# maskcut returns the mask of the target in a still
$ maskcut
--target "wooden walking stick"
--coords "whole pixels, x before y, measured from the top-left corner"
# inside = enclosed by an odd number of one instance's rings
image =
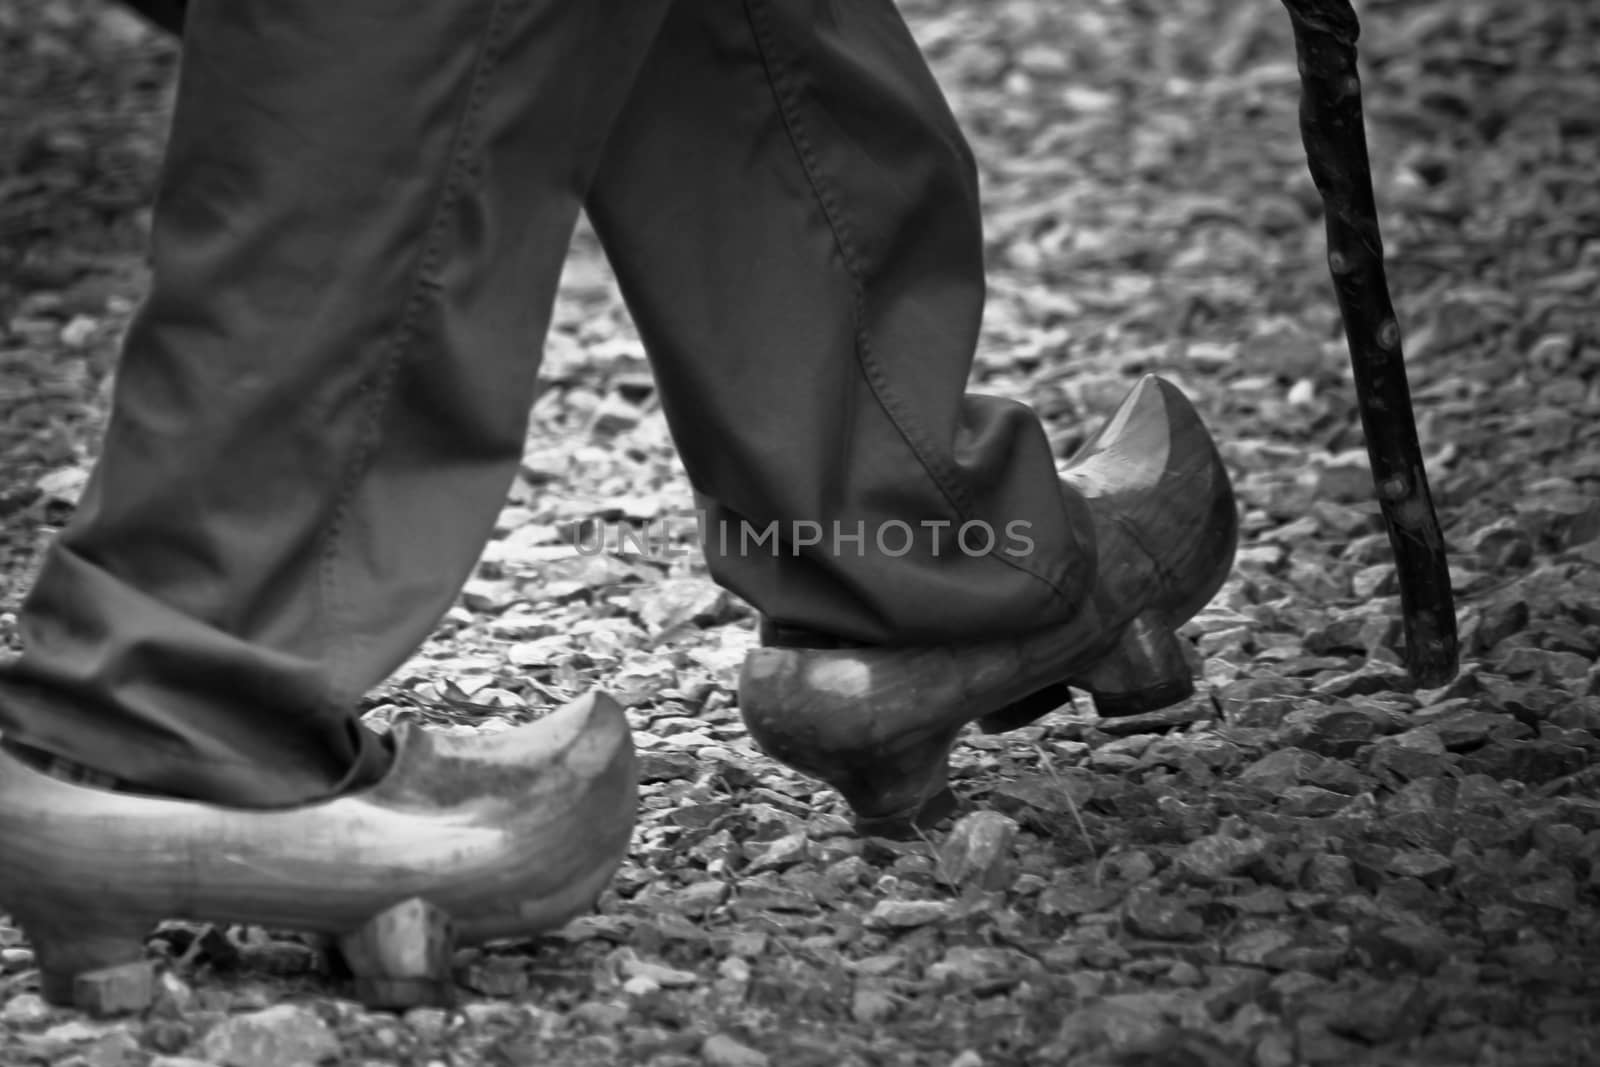
[[[1376,491],[1396,563],[1403,615],[1406,665],[1420,686],[1439,686],[1453,678],[1458,670],[1458,638],[1444,539],[1433,506],[1417,436],[1398,325],[1388,291],[1363,120],[1356,52],[1359,24],[1349,0],[1282,0],[1292,22],[1302,89],[1300,124],[1310,172],[1325,206],[1329,262],[1354,374],[1356,396]]]

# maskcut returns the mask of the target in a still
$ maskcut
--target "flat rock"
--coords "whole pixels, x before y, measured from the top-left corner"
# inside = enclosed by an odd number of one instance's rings
[[[727,883],[716,878],[708,878],[702,881],[695,882],[676,891],[670,899],[671,906],[684,914],[694,916],[702,916],[725,903],[729,899],[730,891]]]
[[[1379,970],[1397,970],[1411,972],[1427,977],[1434,974],[1455,949],[1454,941],[1435,927],[1413,924],[1407,925],[1368,926],[1359,928],[1353,933],[1352,946],[1370,960],[1372,966]]]
[[[1377,778],[1392,781],[1405,781],[1436,777],[1449,773],[1455,762],[1451,755],[1443,751],[1437,752],[1417,749],[1387,743],[1392,739],[1384,738],[1374,745],[1366,764],[1366,771]]]
[[[701,977],[695,972],[672,967],[658,962],[640,957],[631,950],[624,948],[617,952],[618,973],[626,979],[642,981],[658,988],[684,988],[696,985]]]
[[[1102,912],[1115,906],[1122,897],[1124,891],[1118,886],[1091,886],[1071,884],[1052,884],[1044,889],[1039,898],[1039,909],[1042,914],[1071,918],[1081,915]]]
[[[1510,715],[1504,713],[1466,709],[1455,711],[1438,719],[1432,724],[1447,751],[1460,752],[1476,748],[1488,742],[1495,734],[1518,725]]]
[[[1499,780],[1482,773],[1468,773],[1457,780],[1455,803],[1459,810],[1476,812],[1497,816],[1504,814],[1513,799]]]
[[[285,1067],[316,1064],[338,1058],[341,1044],[333,1030],[313,1010],[294,1004],[279,1004],[256,1011],[226,1018],[211,1029],[199,1043],[201,1056],[221,1067]]]
[[[753,858],[746,872],[752,874],[769,870],[783,870],[802,862],[808,857],[810,848],[807,832],[797,831],[782,836],[760,847],[758,854]]]
[[[1434,889],[1449,883],[1454,873],[1455,865],[1449,858],[1436,852],[1413,850],[1397,852],[1388,863],[1389,872],[1399,877],[1415,878]]]
[[[1527,631],[1532,616],[1526,599],[1515,598],[1489,605],[1479,616],[1476,627],[1470,636],[1469,648],[1481,654],[1494,649],[1502,643]]]
[[[1268,916],[1285,914],[1289,907],[1287,897],[1284,891],[1274,886],[1262,885],[1249,891],[1226,898],[1222,903],[1227,907],[1247,915]]]
[[[1532,910],[1542,911],[1555,916],[1567,915],[1577,907],[1576,887],[1570,879],[1549,879],[1516,887],[1510,894],[1514,902]]]
[[[1156,766],[1168,766],[1181,768],[1195,762],[1218,774],[1232,770],[1243,762],[1243,754],[1239,746],[1223,738],[1212,736],[1198,736],[1187,735],[1179,737],[1164,737],[1154,739],[1141,754],[1139,764],[1141,768]]]
[[[1243,768],[1237,778],[1238,782],[1256,787],[1273,794],[1277,794],[1303,781],[1308,768],[1322,761],[1322,757],[1307,750],[1295,747],[1285,747],[1268,753]]]
[[[1474,531],[1463,541],[1462,548],[1490,570],[1522,569],[1532,560],[1534,550],[1531,537],[1515,519],[1506,516]]]
[[[1327,853],[1314,853],[1307,861],[1301,872],[1300,883],[1309,892],[1338,896],[1350,893],[1357,887],[1352,861],[1346,856]]]
[[[1062,1022],[1056,1043],[1050,1049],[1051,1055],[1062,1057],[1051,1062],[1077,1062],[1076,1057],[1102,1049],[1121,1052],[1159,1041],[1170,1024],[1165,1015],[1174,1005],[1174,995],[1166,993],[1136,993],[1111,996],[1069,1012]]]
[[[1214,882],[1242,873],[1264,856],[1268,846],[1266,839],[1259,836],[1241,838],[1225,834],[1212,834],[1190,843],[1178,854],[1177,863],[1180,869],[1191,878],[1203,882]]]
[[[456,969],[455,978],[463,986],[485,996],[494,997],[515,997],[526,993],[530,985],[530,978],[525,960],[515,956],[486,956],[473,961],[467,965]]]
[[[1416,689],[1415,682],[1406,669],[1398,665],[1382,661],[1372,661],[1352,671],[1329,678],[1312,687],[1312,692],[1316,695],[1333,698],[1346,698],[1354,696],[1393,692],[1398,693],[1410,693]]]
[[[703,768],[703,764],[694,754],[674,749],[641,751],[638,758],[639,780],[643,784],[682,780],[692,781]]]
[[[1422,1032],[1429,1020],[1430,998],[1421,982],[1411,980],[1392,982],[1368,982],[1355,992],[1344,996],[1343,1001],[1326,1019],[1327,1026],[1333,1032],[1370,1044],[1403,1040]]]
[[[1556,806],[1561,819],[1586,833],[1600,829],[1600,799],[1588,797],[1563,797]]]
[[[1360,1058],[1367,1050],[1364,1045],[1328,1030],[1324,1019],[1307,1016],[1294,1021],[1294,1064],[1299,1067],[1341,1067],[1360,1062]]]
[[[1071,818],[1073,810],[1082,808],[1094,796],[1097,776],[1078,768],[1068,768],[1058,775],[1027,775],[1002,783],[991,793],[991,802],[996,810],[1021,818],[1043,816]]]
[[[1224,718],[1229,724],[1247,727],[1273,727],[1281,723],[1303,698],[1306,687],[1304,681],[1276,676],[1264,676],[1237,680],[1220,687],[1215,694]]]
[[[1307,766],[1304,776],[1305,784],[1344,794],[1352,797],[1369,792],[1376,784],[1375,780],[1361,772],[1345,760],[1324,758]]]
[[[884,900],[878,902],[865,918],[866,926],[879,929],[907,929],[937,923],[949,916],[953,905],[944,901],[920,900]]]
[[[1381,734],[1387,724],[1386,718],[1373,711],[1349,706],[1313,706],[1296,710],[1285,721],[1283,731],[1286,742],[1325,756],[1345,759]]]
[[[871,1024],[882,1022],[892,1017],[899,1007],[899,1001],[885,989],[873,987],[859,987],[853,991],[851,999],[851,1018],[858,1023]]]
[[[1498,740],[1465,755],[1462,760],[1462,768],[1470,772],[1482,773],[1501,780],[1512,779],[1531,784],[1541,784],[1577,771],[1589,763],[1589,755],[1584,749],[1562,743],[1540,740]]]
[[[1094,730],[1110,736],[1123,736],[1146,733],[1163,733],[1198,722],[1202,722],[1215,717],[1208,702],[1198,699],[1193,699],[1162,709],[1130,716],[1097,719],[1092,726]]]
[[[1576,653],[1535,648],[1523,646],[1511,648],[1489,659],[1488,664],[1493,670],[1512,678],[1528,677],[1547,685],[1565,687],[1581,681],[1593,664],[1592,660]]]
[[[1131,894],[1125,902],[1122,911],[1122,920],[1128,931],[1138,937],[1171,941],[1191,941],[1200,939],[1206,933],[1206,925],[1201,916],[1188,907],[1183,900],[1173,895],[1153,890],[1142,890]]]
[[[1489,674],[1480,678],[1487,704],[1493,710],[1513,716],[1521,729],[1516,733],[1499,733],[1500,737],[1521,737],[1535,732],[1525,723],[1533,721],[1546,721],[1572,704],[1572,694],[1565,689],[1546,686],[1531,680],[1504,680]]]
[[[147,1057],[138,1037],[127,1029],[119,1028],[80,1047],[75,1058],[81,1060],[85,1067],[142,1067]]]
[[[1383,806],[1386,813],[1391,815],[1403,813],[1436,813],[1453,807],[1459,788],[1454,780],[1441,777],[1427,777],[1408,782],[1400,787],[1385,801]]]
[[[702,1044],[700,1050],[701,1060],[709,1067],[767,1067],[770,1061],[767,1055],[746,1045],[724,1032],[710,1035]]]
[[[1296,785],[1283,790],[1279,795],[1276,809],[1283,814],[1300,817],[1320,817],[1334,814],[1350,804],[1352,798],[1345,794],[1311,785]]]
[[[998,812],[982,810],[965,815],[954,824],[941,849],[941,872],[954,886],[996,890],[1008,884],[1012,876],[1012,848],[1019,828],[1016,821]]]
[[[1307,631],[1303,640],[1305,650],[1315,655],[1344,655],[1366,652],[1366,646],[1362,643],[1364,630],[1369,618],[1363,613],[1351,613],[1330,621],[1325,625]]]
[[[989,995],[1013,986],[1027,968],[1034,965],[1019,953],[1008,949],[956,945],[947,949],[943,957],[927,968],[926,979],[967,995]]]
[[[1230,940],[1224,948],[1224,957],[1229,963],[1253,966],[1263,966],[1276,954],[1292,946],[1295,942],[1295,935],[1288,930],[1276,927],[1267,927],[1242,934]]]
[[[40,1025],[55,1015],[55,1009],[39,995],[34,993],[19,993],[9,998],[0,1009],[0,1024],[17,1027],[26,1028]]]

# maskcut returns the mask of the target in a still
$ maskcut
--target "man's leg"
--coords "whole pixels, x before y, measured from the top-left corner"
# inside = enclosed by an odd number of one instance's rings
[[[1222,584],[1231,562],[1237,524],[1226,472],[1203,423],[1178,390],[1153,378],[1141,382],[1078,456],[1058,471],[1037,416],[1023,405],[965,395],[984,295],[977,183],[969,153],[918,50],[890,0],[750,0],[674,8],[586,201],[660,377],[665,409],[692,481],[707,505],[706,550],[713,576],[753,602],[773,624],[741,670],[738,708],[754,742],[767,754],[838,789],[864,832],[900,834],[938,822],[958,805],[948,785],[948,755],[966,724],[1012,730],[1066,702],[1068,685],[1089,691],[1102,713],[1125,714],[1171,705],[1193,689],[1176,631]]]
[[[680,3],[671,14],[620,122],[586,204],[656,367],[667,415],[691,480],[708,508],[705,543],[711,573],[780,624],[873,644],[915,644],[1036,629],[1074,614],[1095,576],[1094,540],[1082,501],[1064,495],[1037,416],[1020,404],[965,395],[985,295],[977,181],[969,151],[921,55],[890,0]],[[781,540],[758,541],[775,521]]]
[[[126,339],[104,451],[73,521],[54,545],[22,614],[23,656],[0,668],[0,725],[8,742],[39,748],[151,790],[248,806],[289,805],[381,771],[385,756],[354,716],[355,700],[405,659],[447,608],[480,552],[519,459],[542,339],[577,208],[608,133],[668,5],[665,0],[464,0],[436,5],[357,0],[203,0],[188,12],[182,79],[154,225],[152,288]]]

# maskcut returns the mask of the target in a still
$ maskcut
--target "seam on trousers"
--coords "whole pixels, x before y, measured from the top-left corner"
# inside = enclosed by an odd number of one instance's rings
[[[800,117],[799,97],[786,77],[775,37],[765,16],[766,0],[745,0],[745,7],[783,124],[842,258],[851,283],[856,321],[856,356],[876,401],[922,468],[963,523],[973,521],[975,509],[957,480],[932,457],[937,450],[930,447],[891,388],[891,384],[874,354],[867,326],[865,273],[838,200],[826,186],[819,161]],[[1045,583],[1061,598],[1067,594],[1056,581],[1018,558],[990,553],[985,555]]]
[[[401,365],[410,354],[421,310],[439,294],[435,277],[443,255],[449,217],[464,184],[472,178],[470,153],[487,83],[499,57],[497,49],[504,32],[505,12],[509,0],[493,0],[467,90],[465,105],[451,141],[445,176],[433,208],[432,218],[425,233],[401,319],[395,327],[387,353],[369,380],[370,395],[362,431],[346,470],[345,480],[326,532],[321,569],[323,607],[324,644],[331,650],[326,702],[333,711],[343,711],[360,693],[341,693],[340,661],[360,648],[364,639],[345,626],[342,633],[337,617],[343,607],[338,571],[342,541],[354,497],[382,445],[382,424]]]

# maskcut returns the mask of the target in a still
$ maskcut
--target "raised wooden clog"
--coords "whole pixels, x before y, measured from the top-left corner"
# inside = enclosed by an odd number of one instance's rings
[[[246,924],[338,936],[357,981],[357,993],[374,1006],[403,1007],[447,998],[452,947],[550,930],[591,907],[626,853],[634,823],[637,794],[635,758],[625,714],[609,696],[593,692],[533,723],[503,733],[451,736],[397,723],[395,762],[383,780],[366,790],[296,809],[262,812],[106,791],[61,782],[0,751],[0,908],[21,925],[34,949],[46,999],[59,1004],[77,1004],[93,993],[96,978],[143,959],[145,934],[164,918]]]
[[[1060,474],[1065,488],[1084,497],[1094,520],[1098,582],[1089,600],[1072,620],[1018,638],[928,648],[766,647],[749,653],[740,676],[740,711],[755,743],[775,759],[837,787],[851,806],[861,832],[896,835],[936,822],[954,810],[955,799],[946,782],[948,755],[963,727],[975,721],[991,732],[1017,728],[1063,704],[1068,686],[1088,691],[1103,715],[1124,715],[1168,706],[1193,694],[1193,680],[1175,631],[1216,594],[1231,568],[1237,542],[1237,514],[1228,476],[1209,434],[1180,390],[1158,378],[1147,375]]]

